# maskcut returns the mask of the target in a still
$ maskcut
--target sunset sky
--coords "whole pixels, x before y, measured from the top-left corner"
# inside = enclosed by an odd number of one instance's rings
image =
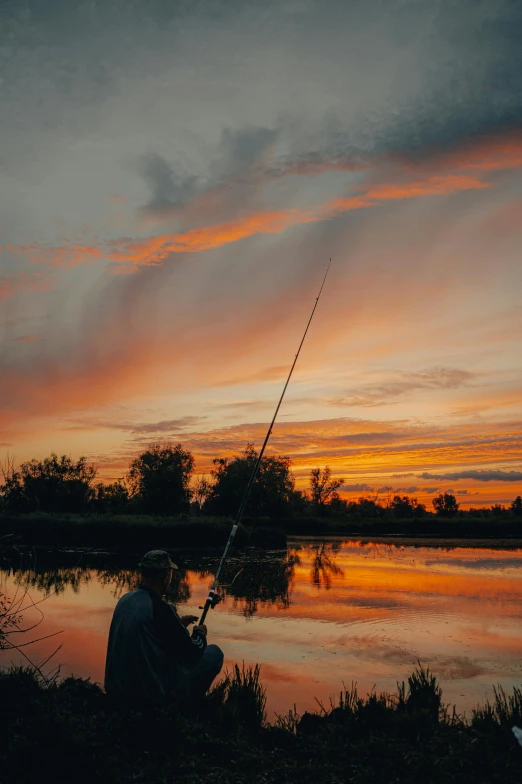
[[[132,458],[152,441],[174,440],[194,451],[198,473],[208,473],[214,456],[237,453],[249,442],[260,446],[330,258],[330,274],[268,450],[293,457],[298,484],[304,488],[310,468],[327,464],[345,480],[345,497],[405,492],[430,504],[434,494],[450,490],[464,507],[509,502],[522,491],[522,263],[522,4],[516,0],[242,0],[78,0],[4,0],[0,7],[0,458],[13,454],[17,462],[55,452],[95,460],[104,480],[122,476]]]

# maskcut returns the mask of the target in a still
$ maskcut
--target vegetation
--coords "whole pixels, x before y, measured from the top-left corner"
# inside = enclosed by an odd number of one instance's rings
[[[50,515],[34,514],[30,515],[0,515],[0,536],[15,533],[10,540],[24,546],[42,546],[90,548],[101,548],[113,550],[139,551],[143,549],[195,547],[222,547],[226,542],[230,532],[230,523],[229,519],[175,517],[171,518],[129,514],[109,516],[103,515]],[[235,545],[240,548],[247,545],[274,548],[286,547],[287,538],[284,532],[276,528],[259,525],[252,529],[242,524],[237,531]]]
[[[268,457],[264,456],[261,461],[257,476],[252,487],[245,512],[250,515],[257,514],[277,520],[291,511],[292,500],[295,492],[295,482],[290,470],[291,462],[289,457]],[[204,512],[217,515],[232,516],[237,513],[250,477],[258,458],[258,452],[249,444],[242,454],[231,459],[225,458],[217,458],[213,460],[214,468],[211,472],[212,479],[203,508]]]
[[[193,455],[180,444],[153,444],[132,461],[125,476],[110,484],[96,483],[97,469],[82,456],[76,463],[70,457],[53,454],[41,461],[34,460],[24,463],[17,470],[11,458],[2,467],[3,481],[0,485],[0,534],[16,533],[18,540],[33,544],[82,545],[109,547],[142,545],[152,539],[166,545],[190,546],[202,543],[219,546],[226,541],[225,527],[237,512],[259,453],[250,444],[237,456],[215,458],[210,476],[194,477],[195,465]],[[267,535],[268,544],[284,543],[284,534],[352,534],[373,536],[391,534],[430,536],[517,536],[522,515],[522,498],[519,494],[509,506],[497,505],[486,508],[462,510],[454,495],[443,492],[432,500],[433,512],[413,496],[394,494],[385,498],[362,496],[356,499],[345,499],[339,495],[344,479],[334,476],[328,466],[311,469],[308,491],[297,491],[288,456],[264,456],[249,498],[244,519],[247,528],[255,527],[258,544],[266,537],[257,533],[258,523],[265,528],[276,526],[281,532]],[[242,531],[237,543],[246,542],[250,534]]]
[[[189,451],[182,448],[181,444],[171,445],[153,444],[132,462],[127,477],[130,490],[130,496],[133,500],[136,510],[150,514],[169,515],[188,511],[191,497],[190,482],[194,469],[194,458]]]
[[[27,668],[0,674],[0,698],[3,709],[0,715],[0,768],[3,782],[21,784],[35,780],[64,781],[156,784],[173,781],[185,784],[239,784],[313,781],[322,784],[368,784],[412,784],[417,781],[480,784],[507,784],[522,780],[522,750],[512,734],[512,725],[521,723],[522,695],[516,688],[511,696],[497,689],[493,704],[475,710],[468,721],[443,705],[440,687],[430,671],[418,667],[406,683],[399,683],[396,694],[359,695],[355,685],[342,690],[337,700],[313,713],[299,715],[295,707],[272,724],[266,722],[265,695],[258,668],[234,667],[212,691],[196,717],[182,718],[172,706],[125,709],[112,705],[99,687],[86,680],[70,678],[49,685]]]

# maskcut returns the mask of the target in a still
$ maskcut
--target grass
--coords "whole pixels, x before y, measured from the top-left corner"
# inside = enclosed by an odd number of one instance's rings
[[[522,751],[510,729],[520,718],[522,692],[516,688],[511,696],[497,689],[494,702],[476,710],[469,722],[443,708],[441,690],[433,675],[419,665],[406,683],[398,684],[397,693],[359,695],[355,684],[342,690],[338,699],[314,712],[300,716],[295,707],[273,725],[266,722],[266,698],[258,666],[251,668],[235,666],[210,693],[203,710],[193,719],[182,718],[171,705],[131,710],[111,705],[98,685],[72,677],[48,686],[30,670],[17,669],[0,675],[0,780],[5,784],[39,781],[86,783],[96,782],[154,784],[178,781],[182,784],[268,784],[275,782],[333,784],[398,784],[440,782],[471,784],[518,784],[522,779]]]

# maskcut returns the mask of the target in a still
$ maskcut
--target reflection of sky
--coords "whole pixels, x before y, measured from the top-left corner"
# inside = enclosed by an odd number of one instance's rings
[[[313,566],[321,549],[307,545],[299,549],[300,564],[296,566],[290,590],[291,605],[286,610],[269,603],[260,603],[256,614],[245,620],[242,602],[229,597],[212,612],[209,619],[210,639],[224,647],[228,666],[236,661],[261,662],[270,710],[285,711],[296,703],[299,710],[315,707],[314,697],[324,700],[355,680],[363,692],[372,688],[394,690],[396,681],[408,677],[417,659],[429,665],[442,681],[445,701],[456,702],[458,709],[468,709],[491,694],[491,685],[499,683],[508,689],[522,680],[520,653],[522,646],[522,551],[460,548],[400,547],[344,542],[338,550],[326,549],[331,565],[328,588],[323,580],[313,582]],[[102,586],[95,579],[82,583],[76,593],[70,587],[41,605],[46,615],[37,635],[64,629],[57,660],[63,663],[62,674],[71,673],[102,681],[107,633],[115,601],[114,586]],[[179,610],[194,613],[206,597],[209,581],[190,571],[191,600]],[[35,645],[30,654],[36,660],[44,659],[54,639]],[[484,568],[491,562],[495,569]]]

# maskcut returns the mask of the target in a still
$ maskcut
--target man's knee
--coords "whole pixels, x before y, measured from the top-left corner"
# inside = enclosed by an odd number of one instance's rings
[[[224,660],[224,654],[220,647],[214,644],[208,644],[205,650],[205,657],[207,660],[209,665],[216,674],[220,672],[222,668]]]

